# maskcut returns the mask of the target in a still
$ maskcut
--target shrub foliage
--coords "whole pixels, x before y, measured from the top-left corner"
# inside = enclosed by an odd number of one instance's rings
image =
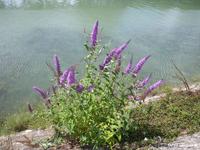
[[[56,54],[53,59],[54,67],[48,65],[54,73],[55,78],[55,82],[50,92],[37,87],[33,87],[33,90],[40,95],[48,109],[47,110],[48,117],[52,121],[57,134],[57,135],[78,141],[83,145],[91,145],[95,147],[105,147],[109,146],[110,148],[117,143],[122,143],[124,139],[128,136],[129,130],[133,120],[131,120],[131,111],[132,113],[131,105],[142,102],[151,91],[160,86],[163,82],[163,80],[158,81],[146,89],[145,87],[149,82],[151,78],[151,74],[141,81],[137,77],[144,64],[151,56],[146,56],[139,60],[137,64],[134,67],[132,63],[132,57],[124,69],[121,64],[123,58],[122,53],[128,46],[130,40],[118,47],[111,50],[100,65],[96,65],[99,61],[102,51],[107,51],[108,48],[101,46],[98,39],[99,23],[100,22],[96,21],[90,35],[90,40],[84,45],[87,51],[87,55],[84,59],[84,74],[79,78],[76,77],[77,73],[77,65],[73,65],[62,72],[59,58]],[[32,113],[32,108],[29,104],[29,109]]]

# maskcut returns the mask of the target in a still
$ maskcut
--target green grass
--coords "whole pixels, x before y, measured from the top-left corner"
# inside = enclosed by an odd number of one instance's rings
[[[159,101],[151,103],[147,105],[142,105],[137,108],[135,108],[133,112],[132,117],[134,121],[130,139],[141,142],[145,137],[149,139],[149,141],[153,140],[158,136],[166,140],[170,140],[180,135],[184,134],[188,134],[200,131],[200,92],[193,93],[181,92],[177,92],[179,93],[168,94],[166,97]]]
[[[8,116],[3,120],[0,121],[0,135],[5,135],[12,134],[18,132],[23,131],[27,129],[43,129],[47,128],[51,126],[50,120],[49,120],[47,116],[46,118],[45,111],[44,107],[38,106],[37,105],[36,113],[33,114],[29,112],[24,110],[24,109],[20,111],[15,113]]]

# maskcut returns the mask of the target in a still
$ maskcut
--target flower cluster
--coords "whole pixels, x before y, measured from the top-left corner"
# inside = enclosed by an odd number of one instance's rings
[[[56,76],[57,84],[53,86],[52,90],[55,95],[57,89],[59,88],[63,88],[67,89],[72,88],[78,93],[82,93],[85,89],[87,92],[91,92],[95,89],[93,88],[98,88],[98,85],[95,85],[95,83],[92,83],[86,87],[85,87],[83,83],[82,83],[76,79],[76,66],[74,65],[71,66],[62,72],[61,67],[60,60],[58,56],[54,54],[53,60],[55,76]],[[131,40],[128,40],[128,41],[124,43],[118,47],[112,49],[107,55],[103,61],[99,66],[100,73],[101,72],[107,72],[106,68],[112,64],[112,63],[116,61],[115,72],[120,72],[122,55],[123,51],[127,48]],[[125,76],[131,75],[133,79],[134,80],[142,69],[144,65],[148,60],[148,59],[152,56],[148,55],[138,60],[140,61],[138,61],[135,65],[134,67],[133,65],[133,58],[132,56],[124,70],[124,71],[120,73]],[[148,88],[141,94],[141,93],[138,95],[133,92],[129,93],[127,97],[128,99],[137,100],[144,100],[153,90],[157,88],[165,82],[163,80],[159,80]],[[90,35],[90,46],[93,50],[94,49],[98,46],[99,20],[97,20],[94,25],[92,31]],[[39,95],[44,101],[45,105],[49,108],[51,104],[50,97],[51,97],[47,90],[42,89],[34,86],[33,91]],[[152,75],[151,73],[150,75],[145,78],[141,81],[137,80],[137,84],[134,84],[134,88],[133,86],[132,89],[142,89],[150,82]],[[31,107],[29,103],[29,111]],[[98,51],[102,51],[103,48],[102,48]]]

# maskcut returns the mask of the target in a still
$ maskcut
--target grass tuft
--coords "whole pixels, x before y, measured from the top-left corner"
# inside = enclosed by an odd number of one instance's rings
[[[176,93],[172,93],[167,95],[166,97],[159,101],[150,103],[151,104],[146,105],[142,105],[134,110],[132,114],[132,117],[134,121],[135,126],[134,124],[135,129],[132,135],[134,139],[136,137],[138,141],[142,139],[147,138],[151,139],[159,136],[166,139],[172,139],[180,135],[184,134],[188,134],[200,131],[200,92],[193,93],[187,92],[178,92]]]
[[[15,113],[8,116],[3,120],[0,121],[0,135],[5,135],[12,134],[18,132],[23,131],[27,129],[45,129],[50,127],[51,125],[50,121],[47,116],[46,113],[46,109],[45,111],[44,107],[38,106],[37,107],[34,114],[33,112],[33,114],[24,110]]]

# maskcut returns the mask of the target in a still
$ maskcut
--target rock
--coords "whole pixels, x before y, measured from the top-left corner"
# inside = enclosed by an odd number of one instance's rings
[[[200,132],[199,132],[197,133],[196,133],[192,135],[186,135],[178,137],[176,140],[166,145],[162,146],[158,148],[151,148],[154,150],[200,150]]]
[[[51,129],[47,129],[45,130],[28,130],[15,134],[7,136],[4,136],[0,137],[0,150],[43,150],[38,143],[42,140],[46,140],[50,138],[54,135],[54,131]]]

